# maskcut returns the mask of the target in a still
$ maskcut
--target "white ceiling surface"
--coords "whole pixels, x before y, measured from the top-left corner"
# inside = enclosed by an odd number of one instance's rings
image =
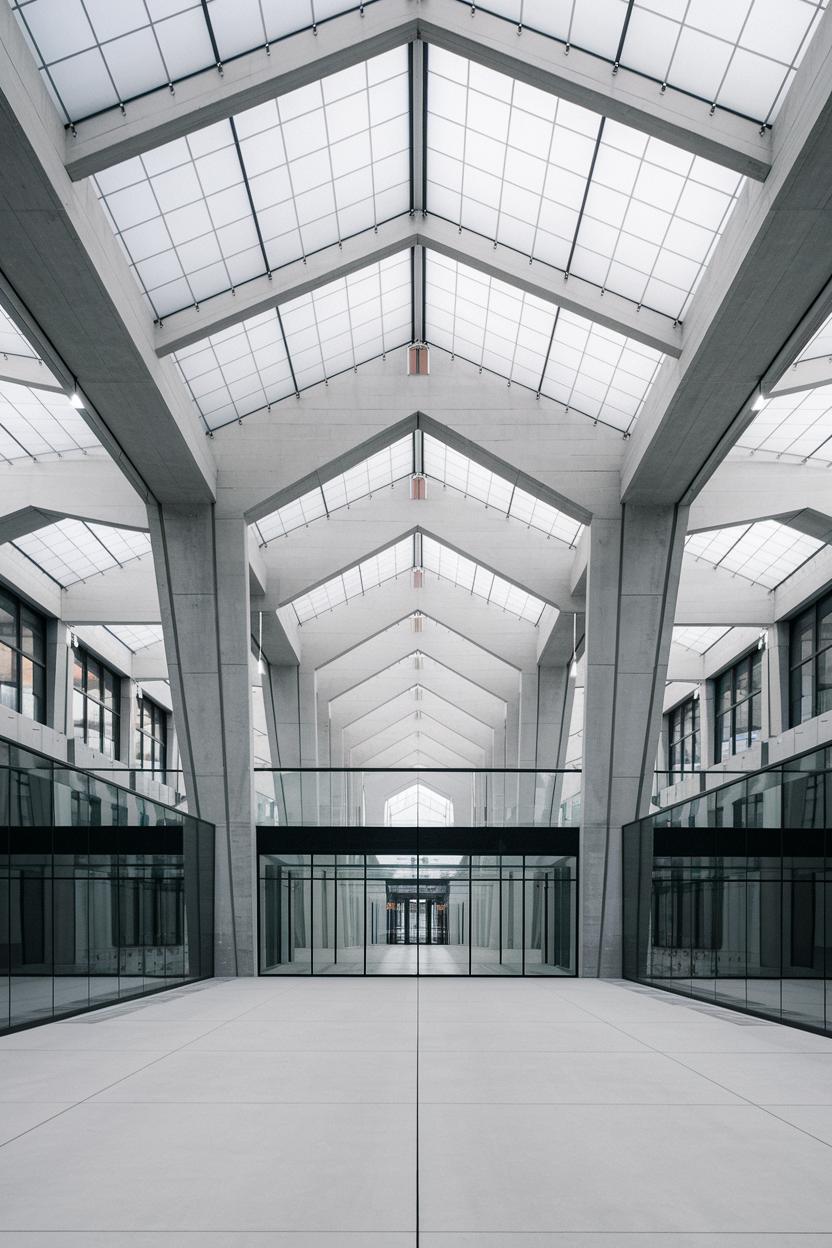
[[[673,643],[702,655],[732,630],[728,627],[716,626],[676,626],[673,628],[672,639]]]
[[[0,309],[0,356],[17,356],[38,359],[37,353],[1,306]]]
[[[775,521],[768,520],[697,533],[688,537],[685,546],[686,556],[699,559],[773,590],[823,547],[824,543]]]
[[[134,653],[163,642],[163,631],[161,625],[107,625],[107,630]]]
[[[805,391],[773,396],[764,406],[738,440],[737,448],[764,452],[790,462],[832,463],[832,384]],[[819,333],[830,335],[830,330],[825,326]],[[805,354],[798,358],[816,358]],[[828,344],[832,350],[832,335]]]
[[[135,530],[126,530],[73,519],[64,519],[18,538],[12,544],[29,558],[44,572],[63,587],[67,586],[150,554],[151,549],[149,535]]]

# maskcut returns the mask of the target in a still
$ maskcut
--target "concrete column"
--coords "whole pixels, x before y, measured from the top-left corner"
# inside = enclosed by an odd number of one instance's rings
[[[625,505],[615,518],[595,517],[590,527],[586,635],[586,677],[583,748],[583,795],[581,841],[581,912],[580,967],[582,975],[619,977],[622,965],[621,892],[621,827],[649,809],[652,775],[656,756],[687,514],[680,508]]]
[[[71,651],[66,640],[66,628],[59,620],[49,620],[47,624],[46,637],[46,713],[48,726],[60,733],[72,736],[70,683],[72,679],[72,668],[69,657]]]
[[[789,729],[789,658],[790,624],[786,622],[776,624],[768,629],[766,650],[764,657],[763,690],[767,692],[768,716],[762,719],[764,736],[775,737]]]
[[[536,813],[535,822],[556,825],[563,786],[563,778],[556,770],[565,767],[574,698],[575,680],[570,675],[570,661],[551,667],[539,667],[538,673],[537,739],[534,766],[543,770],[553,769],[554,775],[538,779],[536,797]]]
[[[189,507],[147,507],[173,702],[190,811],[216,826],[215,967],[217,975],[254,974],[256,967],[255,898],[256,879],[254,843],[251,732],[250,619],[247,526],[243,515],[224,515],[211,505]]]
[[[533,670],[523,671],[520,677],[518,762],[519,768],[534,768],[536,764],[538,725],[539,670],[536,666]],[[535,819],[536,777],[532,774],[518,776],[517,789],[517,823],[522,826],[532,825]]]

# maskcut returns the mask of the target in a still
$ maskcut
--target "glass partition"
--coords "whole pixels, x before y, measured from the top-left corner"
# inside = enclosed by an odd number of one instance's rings
[[[760,771],[663,810],[624,828],[624,976],[766,1017],[832,1034],[832,757],[831,749],[820,749]]]
[[[0,1031],[51,1020],[213,974],[213,903],[214,831],[213,826],[96,776],[0,740]]]
[[[548,852],[491,854],[432,852],[409,848],[399,839],[385,848],[383,830],[375,830],[372,852],[339,853],[325,849],[297,852],[282,848],[273,828],[258,828],[260,974],[271,975],[572,975],[576,974],[577,830]]]

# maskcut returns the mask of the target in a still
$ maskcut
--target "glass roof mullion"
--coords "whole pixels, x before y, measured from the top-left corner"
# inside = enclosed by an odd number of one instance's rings
[[[121,94],[114,79],[107,59],[104,55],[102,46],[95,31],[95,27],[90,18],[85,0],[79,0],[80,6],[89,24],[95,39],[95,45],[106,72],[108,78],[111,84],[120,108],[124,113],[124,102],[122,101]]]
[[[620,66],[620,62],[624,47],[632,13],[634,6],[634,0],[628,0],[626,13],[624,19],[617,49],[613,65],[613,73],[615,74]]]
[[[540,396],[548,367],[551,351],[554,341],[560,313],[560,305],[556,305],[551,333],[544,360],[540,380],[537,389],[537,396]]]
[[[739,44],[752,11],[754,0],[748,0],[748,7],[739,32],[736,39],[725,69],[715,92],[712,104],[712,110],[716,107],[719,96],[737,52]]]
[[[101,538],[90,526],[86,521],[81,521],[83,526],[98,543],[110,558],[121,568],[124,566],[121,562],[109,548]]]
[[[500,172],[500,190],[498,199],[494,242],[494,248],[497,248],[497,239],[500,234],[500,223],[502,212],[503,197],[506,183],[506,169],[510,147],[507,141],[503,146],[502,168]],[[514,100],[517,82],[512,78],[507,127],[507,134],[511,129],[511,122],[514,109]]]
[[[299,397],[299,390],[294,367],[279,307],[275,306],[275,313],[283,344],[295,394],[295,397]]]
[[[602,141],[606,118],[601,117],[584,189],[569,253],[565,268],[565,276],[568,280],[576,248],[596,164]]]

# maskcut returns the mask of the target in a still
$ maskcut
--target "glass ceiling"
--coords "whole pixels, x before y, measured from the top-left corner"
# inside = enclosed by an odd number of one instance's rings
[[[829,316],[797,358],[798,361],[827,357],[832,357],[832,316]]]
[[[420,826],[450,826],[454,823],[453,812],[453,802],[418,781],[385,801],[384,824],[389,827]],[[407,866],[412,860],[404,856],[396,856],[395,861]]]
[[[417,566],[476,595],[521,619],[537,624],[548,604],[426,535],[416,534],[408,536],[287,603],[285,608],[291,608],[299,625],[318,617]],[[421,564],[417,563],[419,545],[421,545]]]
[[[100,448],[100,444],[84,419],[82,413],[74,409],[65,395],[0,381],[0,459],[10,462],[26,458],[45,459],[85,453]]]
[[[430,343],[625,432],[633,426],[663,357],[659,352],[445,257],[428,252],[426,272],[426,335]]]
[[[483,8],[568,43],[694,95],[711,104],[737,111],[763,123],[775,117],[827,0],[701,0],[635,0],[628,21],[628,0],[489,0]]]
[[[193,305],[408,210],[410,201],[409,108],[407,49],[402,47],[321,80],[103,171],[95,179],[115,232],[156,318]]]
[[[774,396],[769,400],[737,441],[737,448],[766,452],[799,461],[814,460],[823,463],[832,463],[832,384],[806,391]]]
[[[149,554],[151,547],[149,535],[143,532],[120,529],[73,519],[65,519],[18,538],[11,543],[51,578],[64,588],[72,584]]]
[[[160,643],[163,641],[163,631],[161,625],[109,625],[105,628],[123,644],[134,653]]]
[[[732,631],[730,627],[714,626],[674,626],[672,636],[673,643],[702,655],[726,635]]]
[[[770,589],[774,589],[821,549],[824,543],[801,533],[779,522],[768,520],[745,525],[740,525],[698,533],[687,537],[685,545],[686,553]]]
[[[409,342],[412,334],[411,271],[409,251],[386,259],[326,285],[279,307],[234,325],[173,355],[206,428],[216,429]]]
[[[207,0],[207,7],[198,0],[9,0],[36,56],[42,74],[67,121],[76,121],[198,72],[275,41],[358,6],[357,0]]]
[[[534,258],[673,317],[683,320],[692,293],[726,224],[743,181],[740,175],[506,76],[432,47],[429,56],[428,123],[428,208],[432,212]]]

